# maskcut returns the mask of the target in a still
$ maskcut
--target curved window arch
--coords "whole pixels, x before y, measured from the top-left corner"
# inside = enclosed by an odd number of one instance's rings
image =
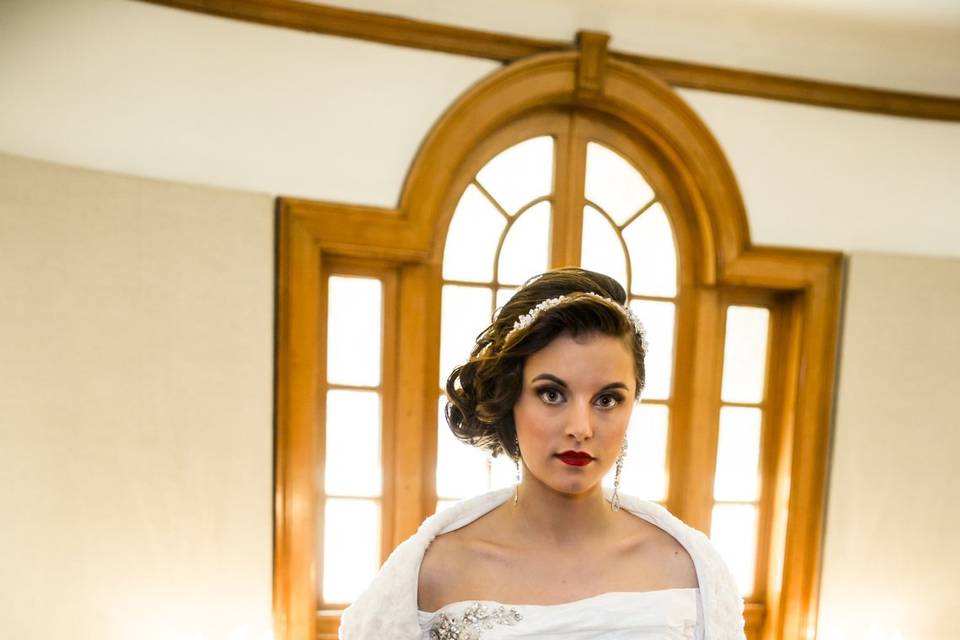
[[[556,114],[567,126],[546,135],[528,135],[542,118],[534,117],[525,129],[503,134],[502,146],[470,179],[456,204],[448,229],[443,254],[440,377],[436,487],[438,508],[481,491],[514,483],[513,464],[504,458],[494,458],[456,440],[446,427],[441,413],[445,402],[443,387],[450,370],[465,358],[475,338],[520,283],[552,266],[577,263],[575,256],[551,256],[550,238],[555,235],[580,235],[579,265],[614,276],[628,292],[629,302],[646,326],[651,346],[645,402],[636,409],[630,431],[635,460],[624,466],[624,490],[665,504],[667,499],[669,467],[667,463],[678,285],[676,245],[672,225],[660,196],[636,165],[612,147],[617,138],[591,118],[590,112],[569,111]],[[559,186],[569,191],[566,207],[554,211]],[[569,176],[568,184],[558,185],[555,176]],[[604,481],[612,484],[612,472]],[[589,137],[577,133],[591,130]]]
[[[464,358],[477,334],[519,282],[548,267],[580,265],[620,277],[650,333],[650,382],[636,418],[644,445],[631,447],[634,477],[625,480],[629,490],[663,502],[687,523],[709,533],[730,563],[745,595],[748,638],[801,638],[814,628],[841,259],[837,254],[752,247],[734,176],[707,128],[671,89],[634,67],[590,51],[543,55],[511,64],[474,87],[444,115],[426,139],[410,171],[398,208],[390,210],[280,199],[278,213],[277,524],[275,606],[284,637],[335,637],[338,613],[357,586],[339,587],[330,569],[346,556],[330,539],[366,545],[358,554],[381,561],[443,501],[513,481],[513,467],[444,439],[440,413],[442,385],[451,367]],[[379,383],[350,386],[331,378],[326,363],[336,310],[337,278],[379,281],[379,307]],[[351,446],[378,447],[381,478],[377,494],[340,496],[325,480],[333,445],[349,451],[338,434],[324,435],[344,409],[330,400],[354,397],[376,398],[379,443]],[[361,524],[342,515],[350,504],[365,513],[364,536],[333,535]]]

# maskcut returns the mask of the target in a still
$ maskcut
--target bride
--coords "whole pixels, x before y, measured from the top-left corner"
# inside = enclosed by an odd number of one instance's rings
[[[626,433],[634,403],[643,389],[646,345],[642,326],[626,304],[626,292],[612,277],[576,268],[563,268],[532,278],[503,306],[493,323],[480,335],[467,362],[453,370],[447,382],[446,420],[456,437],[510,458],[517,462],[518,485],[464,500],[424,520],[417,533],[396,548],[366,591],[342,615],[340,639],[365,640],[374,638],[488,640],[506,638],[739,640],[743,638],[743,603],[730,572],[708,539],[656,504],[619,493],[619,479],[627,448]],[[602,489],[601,479],[616,464],[614,489]]]

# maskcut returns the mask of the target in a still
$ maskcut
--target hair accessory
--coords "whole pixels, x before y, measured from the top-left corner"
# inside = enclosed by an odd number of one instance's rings
[[[625,437],[621,444],[620,452],[616,461],[616,467],[614,483],[614,488],[611,500],[611,509],[615,512],[620,510],[620,505],[619,488],[624,457],[627,449],[627,441]]]
[[[570,295],[561,295],[556,297],[544,300],[535,306],[516,320],[513,326],[504,339],[505,343],[509,342],[512,336],[533,324],[541,313],[572,299]],[[631,323],[635,331],[640,337],[644,351],[647,351],[646,333],[641,321],[630,308],[611,299],[593,292],[577,292],[583,295],[588,295],[611,303],[618,308]]]

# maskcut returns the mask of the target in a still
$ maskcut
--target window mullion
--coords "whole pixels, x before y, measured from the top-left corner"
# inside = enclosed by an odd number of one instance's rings
[[[580,264],[582,235],[586,154],[586,139],[578,131],[579,117],[571,114],[566,132],[557,136],[555,148],[554,201],[554,213],[551,234],[552,243],[550,261],[551,268]]]

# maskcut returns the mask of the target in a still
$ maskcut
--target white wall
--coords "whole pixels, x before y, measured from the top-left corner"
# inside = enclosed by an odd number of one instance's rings
[[[897,630],[905,640],[953,640],[960,637],[960,618],[956,615],[960,592],[960,547],[956,544],[960,521],[960,472],[960,420],[956,406],[960,393],[960,261],[875,254],[853,254],[849,263],[823,567],[820,629],[826,633],[822,640],[897,640]]]
[[[0,9],[0,152],[105,170],[206,185],[373,205],[394,206],[412,156],[440,113],[476,79],[499,66],[495,63],[249,24],[128,0],[3,0]]]
[[[752,239],[757,244],[853,251],[865,251],[960,257],[960,124],[875,115],[696,91],[683,90],[679,93],[689,102],[717,138],[736,174],[746,206]]]
[[[262,639],[270,624],[272,553],[273,216],[270,196],[216,190],[75,169],[0,154],[0,514],[0,637],[11,638],[98,640]]]
[[[467,25],[473,28],[569,42],[579,29],[593,29],[611,34],[610,48],[634,53],[795,76],[903,90],[960,96],[960,78],[955,61],[960,57],[960,4],[953,0],[749,0],[568,0],[486,0],[482,2],[450,2],[431,0],[315,0],[319,4],[331,4],[349,8],[393,14],[444,24]]]

